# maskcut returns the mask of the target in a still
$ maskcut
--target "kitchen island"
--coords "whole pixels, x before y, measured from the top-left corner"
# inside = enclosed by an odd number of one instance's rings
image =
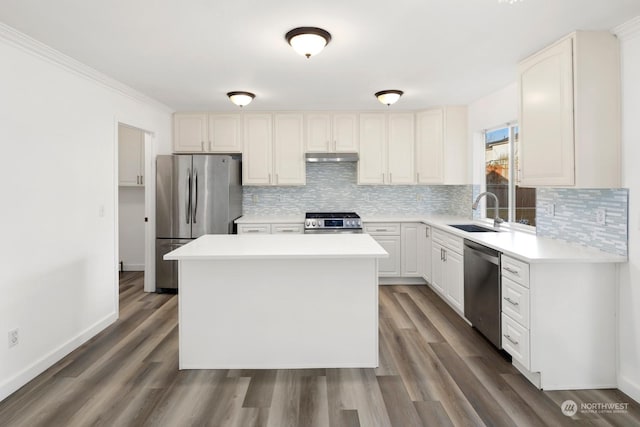
[[[266,369],[376,367],[378,362],[378,260],[388,255],[368,234],[302,235],[206,235],[166,255],[163,259],[179,261],[179,369]]]

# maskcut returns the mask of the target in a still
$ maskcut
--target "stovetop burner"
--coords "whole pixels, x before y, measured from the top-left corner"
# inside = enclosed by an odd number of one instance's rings
[[[315,219],[337,218],[350,219],[358,219],[361,217],[354,212],[306,212],[306,218]]]

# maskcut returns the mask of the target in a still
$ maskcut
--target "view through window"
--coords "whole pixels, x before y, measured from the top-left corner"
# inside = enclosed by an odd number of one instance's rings
[[[499,201],[499,216],[505,220],[535,227],[536,188],[525,188],[516,184],[516,174],[519,169],[518,144],[518,125],[509,125],[485,132],[485,168],[486,190],[495,194]],[[486,198],[486,218],[495,218],[495,201],[491,198]]]

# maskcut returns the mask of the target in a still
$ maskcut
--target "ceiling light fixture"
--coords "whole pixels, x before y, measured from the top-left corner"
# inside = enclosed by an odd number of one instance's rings
[[[295,51],[308,58],[321,52],[324,47],[331,41],[331,37],[330,33],[320,28],[312,27],[300,27],[291,30],[285,34],[285,38]]]
[[[522,1],[524,0],[498,0],[499,3],[505,3],[512,4],[517,3]]]
[[[388,106],[393,104],[398,101],[401,96],[403,95],[403,91],[399,90],[386,90],[375,93],[375,97],[382,103]]]
[[[247,105],[255,98],[255,94],[249,92],[243,91],[235,91],[227,93],[227,95],[231,102],[240,107],[243,107]]]

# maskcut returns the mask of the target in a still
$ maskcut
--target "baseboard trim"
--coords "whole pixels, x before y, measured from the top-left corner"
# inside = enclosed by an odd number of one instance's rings
[[[634,382],[625,377],[619,376],[618,379],[618,388],[623,392],[633,399],[640,404],[640,384]]]
[[[379,277],[379,285],[425,285],[428,283],[424,279],[417,277]]]
[[[145,265],[143,264],[129,264],[125,263],[123,266],[123,270],[126,271],[144,271],[145,269]]]
[[[73,338],[69,340],[34,362],[12,377],[0,384],[0,401],[2,401],[49,368],[103,330],[116,321],[118,317],[117,313],[113,312],[105,317]]]

